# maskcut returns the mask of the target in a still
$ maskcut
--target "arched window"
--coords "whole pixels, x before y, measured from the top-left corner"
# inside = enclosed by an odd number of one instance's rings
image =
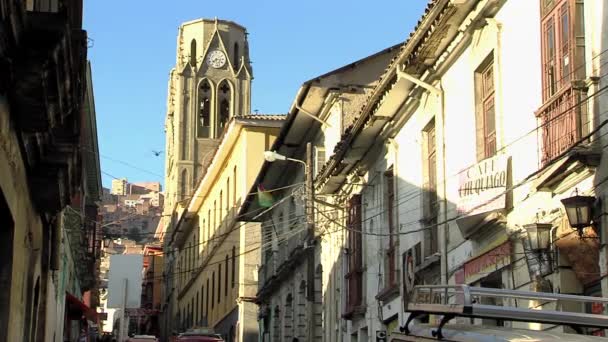
[[[233,55],[233,65],[236,71],[237,70],[238,70],[240,65],[239,58],[240,58],[239,53],[239,47],[238,43],[235,42],[234,44]]]
[[[225,284],[224,287],[225,296],[229,295],[228,294],[228,276],[229,262],[229,258],[228,253],[225,257],[225,268],[226,272],[224,284]]]
[[[190,53],[190,64],[194,67],[196,67],[197,52],[196,49],[196,40],[194,39],[193,38],[191,42]]]
[[[232,90],[230,85],[228,81],[224,80],[220,84],[218,88],[218,107],[217,134],[218,138],[222,133],[229,120],[231,114],[232,94]]]
[[[198,241],[195,233],[193,241],[193,263],[193,269],[197,267],[198,259]]]
[[[215,297],[215,284],[216,286],[215,277],[215,272],[213,272],[212,275],[212,281],[211,298],[211,309],[215,308],[214,307]]]
[[[186,272],[190,272],[192,268],[192,252],[191,254],[192,248],[191,243],[188,243],[187,250],[187,265]]]
[[[218,276],[217,291],[218,293],[217,302],[220,303],[221,295],[222,270],[222,266],[221,262],[219,263],[218,264]]]
[[[200,293],[197,292],[196,297],[195,305],[194,312],[195,310],[194,321],[195,325],[198,325],[199,321],[199,299]]]
[[[234,288],[236,283],[235,275],[236,265],[236,248],[234,245],[232,248],[232,267],[231,272],[232,284],[232,288]]]
[[[223,190],[220,190],[219,209],[220,225],[223,221],[224,216],[223,209],[224,202],[223,201]]]
[[[209,208],[207,218],[207,244],[206,244],[208,247],[210,240],[211,242],[211,211]]]
[[[198,89],[198,111],[197,130],[197,134],[198,138],[210,138],[211,114],[211,87],[209,82],[207,79],[203,79],[200,83]]]
[[[204,285],[201,285],[200,296],[200,318],[202,322],[203,320],[202,324],[205,324],[206,313],[205,312],[205,289]]]
[[[230,178],[227,178],[226,181],[226,208],[227,212],[230,212]]]
[[[187,195],[189,195],[185,192],[187,192],[188,178],[187,170],[185,169],[181,171],[180,182],[180,188],[179,199],[182,200],[186,199]]]
[[[209,307],[210,303],[209,290],[210,286],[209,282],[209,278],[207,278],[206,282],[205,307],[205,317],[208,317],[209,313]]]
[[[236,208],[236,203],[237,197],[236,199],[237,191],[236,189],[237,185],[237,167],[235,164],[233,172],[233,204]]]

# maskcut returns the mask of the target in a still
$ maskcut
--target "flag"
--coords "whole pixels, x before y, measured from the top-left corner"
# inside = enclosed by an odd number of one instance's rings
[[[262,184],[258,184],[258,202],[261,207],[265,207],[266,208],[271,207],[274,201],[273,197],[271,193],[265,190]]]

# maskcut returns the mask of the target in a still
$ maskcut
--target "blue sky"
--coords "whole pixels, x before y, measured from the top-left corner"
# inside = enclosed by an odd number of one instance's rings
[[[108,187],[112,177],[126,177],[131,181],[163,181],[164,153],[157,157],[151,151],[165,150],[164,123],[168,74],[175,62],[177,28],[182,22],[202,17],[232,20],[246,27],[249,33],[250,56],[254,75],[252,86],[252,111],[257,109],[261,113],[286,113],[299,87],[305,81],[400,42],[404,41],[422,14],[428,0],[376,0],[371,2],[358,0],[308,0],[304,1],[234,0],[230,1],[192,0],[94,0],[85,2],[84,26],[92,42],[88,53],[92,64],[103,184]]]

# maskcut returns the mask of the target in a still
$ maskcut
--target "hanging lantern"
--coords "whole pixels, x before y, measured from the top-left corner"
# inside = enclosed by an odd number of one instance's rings
[[[523,226],[527,233],[529,244],[531,249],[536,252],[550,249],[550,234],[552,226],[551,224],[543,223],[534,223]]]
[[[565,208],[567,217],[571,227],[577,230],[581,237],[583,234],[583,228],[591,226],[593,215],[593,207],[596,199],[592,196],[580,196],[578,194],[572,197],[562,199],[561,201]]]

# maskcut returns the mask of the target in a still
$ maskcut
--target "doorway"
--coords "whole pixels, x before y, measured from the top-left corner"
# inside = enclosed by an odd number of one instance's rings
[[[502,281],[502,271],[496,271],[491,273],[487,277],[480,279],[480,287],[489,288],[494,288],[499,289],[503,288]],[[481,304],[485,304],[499,306],[503,305],[502,299],[493,297],[481,297]],[[504,321],[495,319],[482,319],[482,325],[491,326],[504,326]]]
[[[3,260],[0,263],[0,331],[4,332],[0,336],[0,342],[7,342],[10,309],[11,287],[12,280],[13,252],[14,228],[14,220],[4,196],[0,189],[0,260]]]

